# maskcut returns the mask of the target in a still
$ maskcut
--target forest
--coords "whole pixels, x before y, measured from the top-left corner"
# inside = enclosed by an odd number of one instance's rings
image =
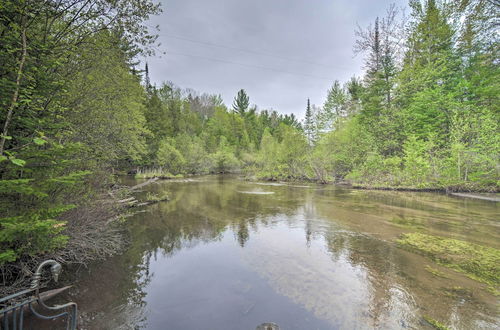
[[[500,165],[499,105],[500,81],[498,31],[498,5],[495,1],[481,0],[442,1],[436,0],[409,0],[409,16],[392,5],[384,17],[374,18],[370,26],[357,28],[354,52],[365,59],[364,75],[345,82],[333,81],[322,105],[314,105],[304,99],[305,118],[257,107],[243,88],[239,91],[232,104],[224,104],[221,97],[178,87],[167,79],[159,85],[151,83],[145,57],[154,56],[156,32],[146,25],[148,18],[161,12],[159,5],[149,0],[67,0],[53,1],[5,0],[0,3],[0,264],[4,286],[22,282],[27,268],[40,255],[49,255],[68,263],[84,262],[114,254],[120,244],[119,221],[105,221],[120,212],[109,203],[109,191],[116,186],[116,173],[131,173],[140,178],[166,178],[215,173],[238,173],[250,180],[301,180],[322,183],[341,183],[366,188],[419,189],[450,191],[499,191]]]

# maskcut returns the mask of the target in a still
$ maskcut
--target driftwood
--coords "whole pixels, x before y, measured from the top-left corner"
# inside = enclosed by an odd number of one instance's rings
[[[131,191],[141,188],[145,186],[153,183],[159,179],[157,178],[152,178],[147,181],[137,185],[133,186],[129,188],[127,188]]]
[[[500,202],[500,198],[486,195],[476,194],[458,193],[451,193],[452,196],[462,197],[469,198],[484,200],[496,202]]]
[[[73,286],[66,286],[61,288],[50,290],[40,293],[40,299],[44,302],[66,291]],[[31,314],[31,309],[30,311],[29,305],[26,305],[22,307],[23,309],[24,315],[28,315]],[[35,309],[38,305],[38,302],[33,302],[32,305]],[[10,317],[13,312],[14,311],[11,311],[7,313],[7,317]],[[4,316],[5,315],[0,315],[0,320],[2,320]]]
[[[118,201],[118,203],[125,203],[130,202],[135,200],[135,199],[134,197],[130,197],[130,198],[123,199]]]

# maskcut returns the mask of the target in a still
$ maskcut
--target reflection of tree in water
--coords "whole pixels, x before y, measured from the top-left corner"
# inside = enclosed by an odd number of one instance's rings
[[[237,229],[237,240],[241,247],[244,247],[245,243],[248,241],[249,237],[248,223],[246,221],[242,221],[238,224]]]
[[[182,248],[196,245],[200,242],[207,242],[221,239],[223,232],[230,228],[234,232],[240,245],[244,246],[250,237],[250,228],[256,231],[260,224],[266,226],[273,222],[272,217],[279,214],[293,214],[303,201],[299,191],[292,191],[283,189],[275,194],[280,198],[270,198],[266,196],[237,193],[242,182],[234,181],[189,183],[162,185],[154,186],[155,190],[168,189],[172,197],[170,201],[151,206],[146,214],[140,214],[132,219],[129,229],[133,246],[130,249],[138,249],[142,251],[153,251],[160,250],[165,254],[170,254]]]
[[[311,246],[311,240],[315,238],[313,237],[314,231],[314,219],[316,215],[316,211],[315,206],[313,202],[311,194],[307,194],[306,197],[306,202],[304,203],[303,210],[305,226],[305,230],[306,246],[309,247]]]

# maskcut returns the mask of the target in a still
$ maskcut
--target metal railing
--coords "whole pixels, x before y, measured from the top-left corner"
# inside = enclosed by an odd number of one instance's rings
[[[44,299],[40,295],[40,281],[42,274],[43,267],[50,266],[52,278],[56,283],[63,267],[57,262],[53,260],[46,260],[39,265],[33,277],[30,289],[24,290],[0,299],[0,322],[2,329],[7,330],[23,329],[24,321],[24,317],[30,312],[39,319],[50,320],[62,317],[67,317],[66,329],[76,330],[77,320],[77,303],[71,302],[60,305],[49,306],[44,303]],[[40,306],[45,309],[57,313],[52,315],[43,315],[34,308]]]

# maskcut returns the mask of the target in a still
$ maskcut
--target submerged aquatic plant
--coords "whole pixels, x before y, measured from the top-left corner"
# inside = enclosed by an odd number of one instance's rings
[[[427,256],[439,264],[448,267],[465,274],[472,279],[488,284],[490,291],[496,295],[499,294],[498,289],[500,282],[500,250],[492,247],[488,247],[464,241],[419,233],[409,233],[404,235],[397,242],[402,246],[418,252]]]
[[[427,264],[424,268],[433,275],[437,277],[448,278],[448,276],[444,273],[428,265]]]
[[[438,330],[449,330],[449,328],[443,324],[436,320],[428,316],[425,316],[424,314],[423,319],[428,323],[434,328]]]

